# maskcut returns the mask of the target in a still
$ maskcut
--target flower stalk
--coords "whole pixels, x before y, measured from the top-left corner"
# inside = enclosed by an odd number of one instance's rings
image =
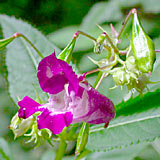
[[[16,37],[14,38],[21,37],[28,42],[31,46],[37,53],[41,58],[45,58],[44,57],[42,54],[35,46],[28,38],[21,33],[16,33],[12,36]]]
[[[134,13],[138,12],[137,11],[134,7],[128,14],[123,23],[122,24],[122,28],[121,28],[119,33],[117,37],[118,41],[120,38],[120,37],[122,34],[124,30],[126,25]]]
[[[96,42],[96,39],[90,35],[82,31],[77,31],[76,34],[78,34],[79,36],[79,34],[83,35],[87,37],[95,42]]]
[[[60,143],[57,151],[55,160],[62,160],[63,157],[67,146],[67,144],[61,137],[60,142]]]

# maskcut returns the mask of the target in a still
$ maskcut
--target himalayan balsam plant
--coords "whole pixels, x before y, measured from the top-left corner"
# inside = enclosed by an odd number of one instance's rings
[[[22,136],[29,136],[30,138],[28,142],[32,142],[38,147],[44,140],[50,143],[48,144],[54,145],[54,141],[59,142],[59,147],[56,156],[56,160],[62,159],[69,141],[76,141],[75,154],[76,157],[83,157],[90,152],[86,147],[89,133],[94,132],[94,129],[90,131],[90,127],[104,123],[103,129],[107,131],[108,124],[116,115],[114,104],[111,100],[97,91],[102,81],[110,75],[113,79],[115,86],[108,89],[114,89],[119,86],[123,89],[126,85],[128,89],[128,100],[136,91],[143,96],[143,92],[148,89],[147,85],[151,83],[158,83],[148,80],[152,75],[152,73],[156,59],[156,53],[153,42],[144,30],[137,15],[137,9],[132,9],[126,18],[119,32],[117,32],[112,24],[111,25],[112,34],[110,35],[100,26],[98,25],[102,32],[97,39],[81,31],[77,31],[74,35],[72,40],[62,52],[57,57],[54,50],[50,55],[45,57],[26,36],[20,33],[16,33],[9,38],[0,40],[0,49],[3,49],[15,39],[19,37],[23,38],[37,53],[41,59],[39,64],[37,66],[37,77],[41,88],[44,93],[43,95],[49,97],[47,101],[35,90],[36,99],[32,99],[29,94],[24,97],[18,97],[18,104],[19,108],[17,114],[11,119],[10,129],[13,131],[15,138]],[[106,58],[98,61],[88,57],[92,62],[98,66],[98,68],[87,72],[83,74],[75,74],[72,67],[72,52],[79,34],[87,37],[94,42],[94,50],[95,54],[101,54],[102,52],[106,52]],[[117,45],[122,42],[120,38],[124,30],[126,25],[130,18],[132,18],[132,32],[129,46],[125,50],[120,50]],[[90,85],[87,80],[87,76],[95,72],[99,72],[96,80],[93,86]]]

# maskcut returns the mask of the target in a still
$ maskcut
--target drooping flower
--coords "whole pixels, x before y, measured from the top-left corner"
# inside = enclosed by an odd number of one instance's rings
[[[56,58],[54,53],[49,56],[41,60],[38,67],[38,71],[37,75],[39,80],[40,85],[43,91],[48,93],[50,98],[49,97],[48,103],[44,104],[40,104],[30,98],[26,95],[21,101],[17,102],[20,107],[18,114],[19,117],[25,119],[37,112],[41,112],[37,117],[37,124],[39,129],[43,129],[46,128],[52,131],[53,134],[58,134],[62,131],[64,127],[68,127],[71,123],[86,122],[93,124],[107,123],[115,116],[115,112],[113,104],[111,100],[101,94],[89,85],[86,81],[82,81],[82,77],[80,78],[73,72],[72,67],[65,62],[61,60]]]

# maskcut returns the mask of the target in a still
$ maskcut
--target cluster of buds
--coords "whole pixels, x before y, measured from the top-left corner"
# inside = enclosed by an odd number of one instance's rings
[[[116,31],[112,24],[111,25],[112,33],[110,37],[105,30],[101,27],[99,25],[99,27],[103,32],[96,40],[94,49],[95,53],[101,53],[103,49],[108,51],[108,55],[106,58],[99,61],[93,60],[90,56],[89,58],[92,62],[100,67],[98,70],[102,71],[105,75],[106,76],[110,74],[112,77],[115,83],[115,87],[112,88],[114,88],[121,85],[121,89],[125,84],[127,86],[129,91],[133,91],[137,90],[140,94],[146,87],[147,89],[147,84],[152,83],[154,83],[149,80],[149,78],[153,69],[153,67],[155,60],[155,53],[154,44],[150,38],[145,32],[138,18],[136,9],[132,9],[129,14],[125,20],[123,25],[122,28],[119,33]],[[131,16],[133,17],[132,26],[132,33],[131,38],[130,45],[126,50],[122,51],[119,50],[117,46],[121,41],[120,38],[119,40],[121,34],[124,29],[125,25],[128,21]],[[120,55],[125,55],[125,60],[122,60]]]
[[[135,58],[132,56],[131,56],[126,59],[124,66],[115,68],[111,71],[113,79],[116,85],[117,86],[121,86],[126,85],[128,88],[128,90],[136,89],[139,93],[143,93],[142,92],[146,87],[147,89],[147,84],[152,83],[149,80],[149,75],[146,74],[141,72],[138,68],[136,64]]]
[[[35,143],[37,147],[44,141],[46,140],[51,144],[52,144],[51,142],[52,132],[48,129],[43,129],[39,130],[36,123],[36,114],[38,114],[39,113],[35,113],[35,115],[28,117],[30,118],[25,119],[19,118],[18,113],[12,118],[11,122],[10,129],[13,131],[15,140],[16,138],[21,136],[23,135],[31,138],[25,143],[29,143],[31,142]],[[27,131],[29,131],[30,130],[29,134]]]

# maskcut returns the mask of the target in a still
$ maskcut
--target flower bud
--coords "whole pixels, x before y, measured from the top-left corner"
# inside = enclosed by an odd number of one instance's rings
[[[137,65],[139,69],[142,73],[145,73],[152,72],[154,61],[155,63],[155,57],[156,59],[154,44],[150,38],[145,32],[141,25],[136,12],[135,12],[133,16],[132,36],[131,39],[131,45],[134,56],[136,60]]]
[[[14,131],[13,132],[15,137],[16,138],[23,135],[32,127],[34,120],[33,121],[33,116],[30,117],[26,119],[21,120],[18,116],[18,112],[12,119],[11,122],[10,129]]]
[[[74,48],[76,40],[76,39],[78,36],[78,32],[76,32],[74,36],[73,37],[73,38],[70,43],[65,47],[67,48],[63,48],[65,49],[58,55],[58,59],[60,59],[68,63],[70,63],[70,62],[72,58],[72,52]]]
[[[131,71],[136,72],[138,70],[135,60],[136,59],[132,56],[128,57],[127,57],[126,61],[125,64],[126,62],[126,67],[128,71]]]
[[[94,47],[94,51],[95,53],[100,54],[103,48],[103,43],[105,40],[106,37],[105,34],[106,36],[105,32],[101,34],[97,39]]]
[[[126,76],[125,78],[126,72],[124,71],[125,70],[121,68],[117,70],[113,73],[113,79],[117,85],[124,85],[126,82]]]
[[[17,37],[13,36],[5,39],[1,39],[0,42],[0,50],[2,50],[10,43]]]

